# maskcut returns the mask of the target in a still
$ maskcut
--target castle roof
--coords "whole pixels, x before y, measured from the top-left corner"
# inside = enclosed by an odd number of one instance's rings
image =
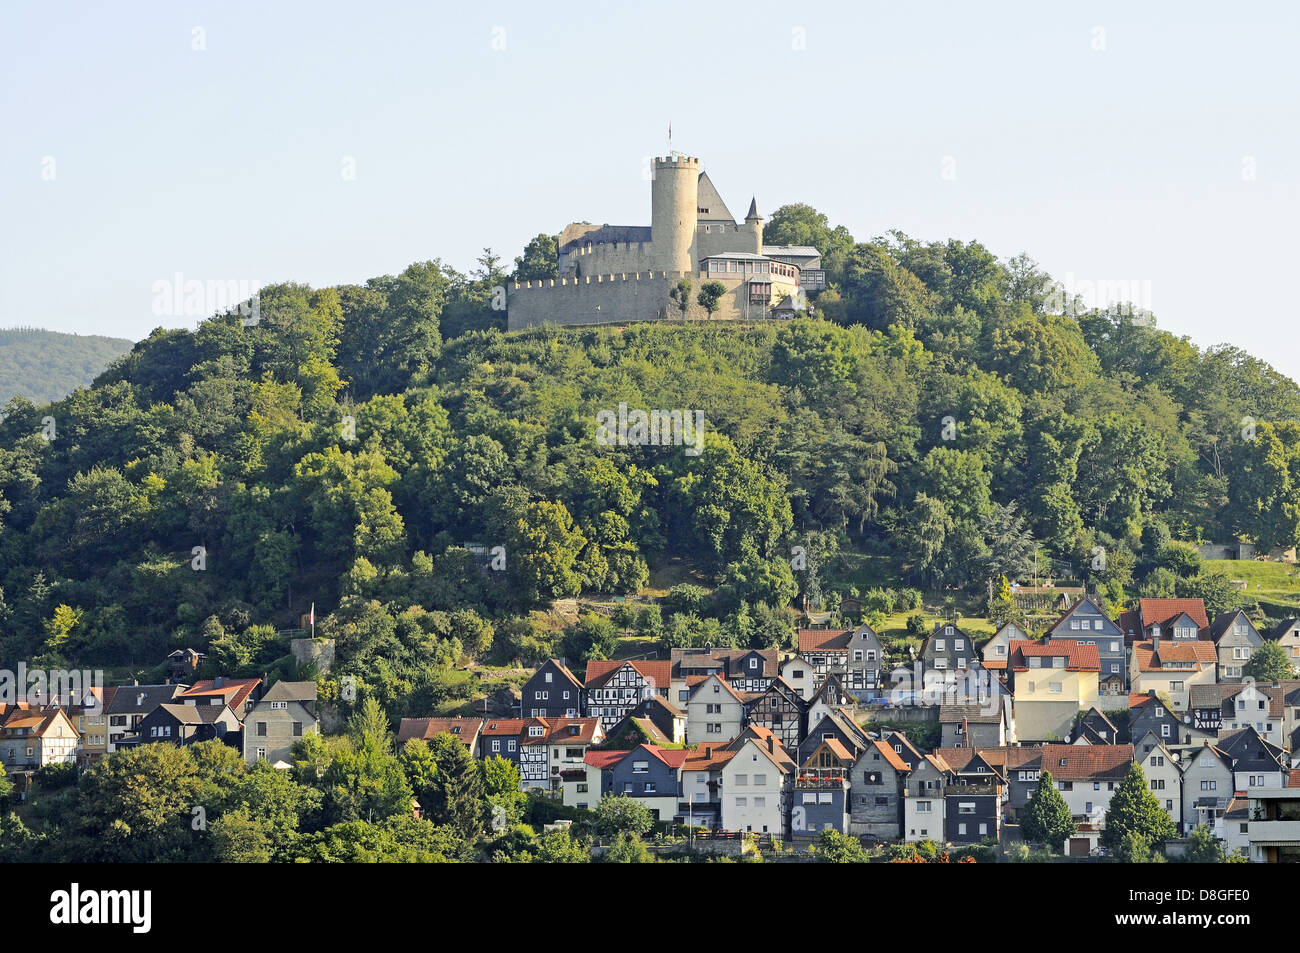
[[[600,244],[618,242],[651,242],[651,226],[616,226],[606,224],[590,230],[564,243],[558,251],[563,252],[589,244]]]
[[[734,217],[727,207],[716,188],[709,178],[706,172],[701,172],[698,181],[697,196],[698,222],[724,222],[735,224]]]
[[[756,201],[756,197],[752,197],[750,206],[746,217],[746,221],[754,219],[760,219],[761,217],[757,209]]]

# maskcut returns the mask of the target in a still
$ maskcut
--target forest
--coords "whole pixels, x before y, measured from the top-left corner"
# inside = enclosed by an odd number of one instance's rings
[[[177,646],[206,651],[208,674],[298,676],[281,635],[315,607],[316,634],[336,639],[337,668],[321,685],[325,701],[349,673],[395,720],[469,698],[475,688],[468,661],[534,662],[556,652],[578,664],[613,651],[610,622],[592,617],[559,631],[538,612],[562,597],[635,594],[673,567],[672,597],[624,620],[661,644],[789,645],[795,632],[788,604],[801,594],[814,606],[875,590],[916,588],[996,601],[1003,578],[1071,580],[1100,593],[1116,612],[1138,595],[1202,596],[1213,611],[1234,601],[1227,577],[1202,567],[1193,543],[1244,538],[1267,550],[1300,541],[1300,388],[1261,360],[1227,345],[1202,350],[1130,308],[1082,311],[1054,294],[1052,281],[1025,254],[1001,261],[976,241],[921,242],[898,233],[860,242],[806,205],[775,212],[764,240],[822,248],[830,282],[804,318],[746,324],[671,321],[505,333],[491,298],[508,277],[546,276],[555,266],[554,238],[539,234],[510,268],[487,250],[469,275],[432,259],[358,285],[317,288],[287,282],[262,288],[256,324],[225,313],[190,329],[155,330],[85,387],[47,405],[13,397],[0,424],[0,659],[48,668],[95,665],[145,674]],[[598,441],[598,413],[625,403],[631,408],[703,410],[704,449]]]
[[[130,351],[133,343],[126,339],[92,335],[83,336],[30,328],[0,329],[0,404],[17,395],[40,404],[61,399],[77,388],[88,385],[116,358]]]

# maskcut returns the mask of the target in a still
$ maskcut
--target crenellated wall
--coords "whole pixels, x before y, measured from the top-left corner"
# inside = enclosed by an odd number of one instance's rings
[[[683,318],[680,310],[668,295],[683,277],[691,281],[690,305],[685,316],[687,320],[708,320],[709,314],[696,300],[701,287],[709,281],[719,281],[726,289],[713,320],[759,319],[767,317],[767,307],[749,304],[747,274],[710,275],[704,272],[656,271],[573,277],[514,282],[508,289],[507,329],[513,331],[547,322],[559,325],[581,325],[674,319]],[[795,286],[787,288],[779,280],[773,282],[773,305]]]

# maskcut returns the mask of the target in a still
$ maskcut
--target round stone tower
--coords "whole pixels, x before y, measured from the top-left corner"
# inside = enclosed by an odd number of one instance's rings
[[[674,153],[671,157],[655,157],[652,190],[651,236],[655,270],[688,272],[693,270],[692,252],[698,211],[698,181],[700,173],[699,159]]]

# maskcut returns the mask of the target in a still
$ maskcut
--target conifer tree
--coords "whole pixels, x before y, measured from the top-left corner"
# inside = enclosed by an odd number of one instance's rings
[[[1134,762],[1126,776],[1115,791],[1106,814],[1102,843],[1117,851],[1135,834],[1145,840],[1153,849],[1177,833],[1173,820],[1157,799],[1148,789],[1144,771],[1139,763]]]
[[[1050,771],[1043,770],[1040,776],[1038,787],[1028,802],[1021,824],[1021,830],[1025,839],[1032,842],[1045,844],[1055,849],[1064,844],[1066,840],[1076,832],[1077,828],[1069,807],[1057,789]]]

